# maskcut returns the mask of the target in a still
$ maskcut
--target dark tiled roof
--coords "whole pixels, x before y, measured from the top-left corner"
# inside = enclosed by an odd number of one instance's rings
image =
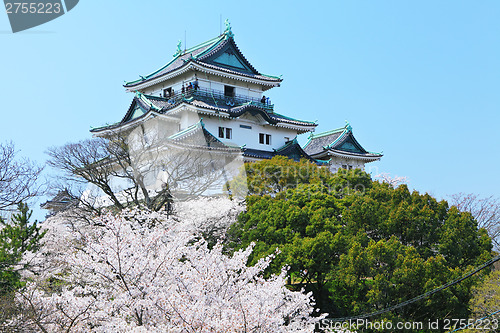
[[[112,125],[92,129],[91,132],[96,132],[105,129],[109,129],[116,128],[131,121],[142,117],[146,115],[148,111],[152,110],[159,113],[168,114],[169,110],[182,103],[184,103],[214,111],[224,112],[233,118],[238,117],[248,112],[253,115],[259,115],[270,124],[276,124],[280,123],[301,126],[318,126],[314,122],[304,121],[287,117],[277,113],[269,112],[265,109],[250,103],[234,107],[228,106],[222,103],[217,104],[207,99],[196,99],[193,97],[173,100],[171,99],[148,95],[137,92],[127,112],[120,122]],[[136,113],[137,107],[143,112],[138,117]]]
[[[158,96],[147,95],[146,99],[150,102],[156,107],[160,109],[168,109],[172,107],[176,103],[171,103],[167,98],[157,97]]]
[[[288,142],[283,146],[279,148],[275,151],[275,155],[286,156],[293,160],[298,161],[300,161],[300,159],[304,158],[311,161],[316,162],[316,160],[315,160],[308,155],[301,147],[298,142],[296,138],[295,139]]]
[[[301,148],[296,138],[288,142],[283,146],[275,150],[271,151],[258,150],[256,149],[243,148],[243,156],[247,157],[263,159],[270,159],[276,156],[284,156],[296,161],[300,161],[300,159],[304,158],[319,165],[323,165],[324,162],[315,159],[311,157]]]
[[[236,118],[248,112],[252,115],[261,115],[265,120],[271,124],[285,123],[288,124],[302,126],[317,126],[315,122],[306,121],[290,118],[274,112],[269,112],[261,107],[250,104],[234,107],[229,107],[225,105],[214,105],[205,101],[194,100],[186,101],[186,103],[196,106],[218,111],[222,111],[228,113],[230,117]]]
[[[343,128],[317,134],[311,134],[311,135],[303,150],[309,155],[314,156],[327,151],[328,151],[355,156],[366,157],[378,157],[382,156],[381,154],[371,153],[365,150],[354,137],[351,126],[348,124]]]
[[[345,150],[334,149],[330,149],[329,151],[347,156],[362,157],[375,158],[379,158],[383,156],[382,154],[378,153],[369,153],[371,152],[361,153],[353,152]]]
[[[67,209],[73,207],[74,207],[78,204],[78,200],[71,196],[67,189],[62,191],[59,191],[57,195],[52,199],[41,204],[40,207],[43,209],[58,211]]]
[[[275,156],[275,153],[272,151],[268,151],[253,149],[245,148],[243,151],[243,156],[247,157],[265,159],[270,159]]]
[[[212,64],[207,63],[202,61],[194,61],[197,63],[209,68],[220,70],[228,73],[242,75],[249,77],[268,81],[276,82],[280,82],[283,80],[277,77],[276,77],[258,74],[251,74],[235,70],[233,70]]]
[[[283,81],[279,78],[260,74],[248,61],[241,52],[234,41],[233,37],[228,37],[224,34],[215,38],[185,51],[180,54],[176,54],[172,60],[161,68],[154,72],[145,76],[141,76],[141,79],[129,82],[124,85],[127,89],[149,81],[181,68],[189,62],[194,62],[205,67],[220,70],[226,72],[267,81],[276,82]],[[213,61],[224,52],[229,52],[235,54],[242,64],[243,63],[245,68],[238,68],[225,65]]]
[[[130,87],[148,81],[165,74],[173,71],[183,66],[190,58],[195,57],[204,52],[208,49],[221,42],[222,36],[218,37],[199,45],[198,46],[188,50],[182,54],[178,55],[175,55],[173,59],[161,68],[154,72],[150,74],[145,76],[141,76],[141,79],[133,81],[128,82],[123,86]]]
[[[309,142],[304,146],[304,151],[310,155],[318,153],[324,151],[324,147],[329,145],[340,137],[345,129],[339,129],[315,135],[311,134]]]
[[[282,115],[278,113],[272,112],[274,113],[270,114],[271,118],[278,122],[281,122],[293,124],[300,125],[317,126],[316,122],[307,121],[295,119]]]

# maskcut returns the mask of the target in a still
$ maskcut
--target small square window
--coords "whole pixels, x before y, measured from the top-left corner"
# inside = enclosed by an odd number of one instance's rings
[[[171,97],[173,95],[173,91],[171,87],[164,89],[163,92],[163,97],[166,98]]]
[[[234,97],[235,95],[235,89],[234,87],[225,85],[224,88],[224,96],[229,97]]]
[[[218,133],[218,137],[221,138],[231,139],[232,137],[232,130],[231,128],[219,127]]]
[[[259,143],[262,144],[270,145],[271,143],[271,134],[259,133]]]

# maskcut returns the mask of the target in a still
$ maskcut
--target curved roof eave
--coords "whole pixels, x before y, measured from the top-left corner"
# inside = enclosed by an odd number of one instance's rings
[[[190,102],[184,101],[174,108],[170,110],[165,114],[175,114],[185,109],[179,106],[191,106],[188,109],[194,112],[225,118],[236,118],[248,112],[257,112],[265,121],[271,125],[303,131],[304,133],[312,130],[312,129],[318,125],[314,123],[299,123],[297,120],[296,123],[286,122],[272,119],[266,111],[258,107],[251,105],[241,106],[237,112],[230,112],[230,110],[218,108],[214,106],[206,106],[196,105]]]
[[[106,126],[91,129],[90,132],[94,134],[94,135],[110,133],[123,131],[134,127],[138,125],[142,122],[154,118],[159,117],[165,120],[178,122],[180,120],[176,118],[168,115],[167,115],[151,110],[150,110],[142,115],[127,122],[123,123],[122,122]]]
[[[130,93],[139,89],[143,89],[165,81],[185,73],[190,70],[197,70],[202,72],[245,82],[248,82],[269,87],[268,89],[279,86],[283,79],[278,79],[257,77],[236,72],[220,67],[214,68],[210,65],[193,60],[188,60],[184,65],[172,71],[153,78],[144,80],[130,85],[123,85]]]
[[[356,159],[368,161],[373,161],[380,160],[380,158],[384,156],[381,154],[360,154],[343,151],[334,149],[327,150],[329,156],[335,156],[343,158],[352,159]]]

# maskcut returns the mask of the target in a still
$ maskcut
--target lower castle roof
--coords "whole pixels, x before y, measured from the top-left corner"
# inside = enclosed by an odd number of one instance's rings
[[[114,129],[126,124],[145,115],[151,111],[161,114],[167,115],[180,104],[192,105],[200,108],[222,113],[232,118],[238,117],[247,112],[260,115],[270,124],[286,126],[298,126],[304,128],[302,132],[306,132],[317,126],[315,122],[300,120],[285,116],[270,110],[262,103],[249,102],[236,104],[228,98],[229,103],[222,103],[205,92],[192,91],[185,94],[177,94],[171,98],[166,98],[155,96],[147,95],[137,92],[129,108],[121,121],[114,124],[91,129],[91,132],[96,133],[106,130]]]
[[[304,147],[304,151],[311,156],[315,158],[325,159],[334,156],[357,159],[361,159],[367,161],[372,161],[380,159],[383,155],[380,153],[374,153],[366,151],[355,138],[352,132],[352,128],[348,122],[345,127],[321,133],[310,135],[308,141]]]

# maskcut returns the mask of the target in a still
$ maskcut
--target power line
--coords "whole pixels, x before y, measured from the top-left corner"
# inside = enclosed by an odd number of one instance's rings
[[[351,317],[337,318],[328,319],[329,321],[338,322],[360,319],[368,318],[398,309],[415,302],[428,297],[434,294],[450,287],[468,278],[489,266],[500,260],[500,255],[498,255],[472,271],[465,275],[453,281],[443,285],[433,290],[396,305],[377,311],[370,313]]]
[[[466,326],[462,328],[458,328],[450,332],[450,333],[465,329],[470,326],[472,326],[478,322],[482,321],[487,318],[492,316],[498,313],[500,313],[500,310],[496,310],[498,311],[493,312],[482,318],[478,319],[473,323],[469,324]]]

